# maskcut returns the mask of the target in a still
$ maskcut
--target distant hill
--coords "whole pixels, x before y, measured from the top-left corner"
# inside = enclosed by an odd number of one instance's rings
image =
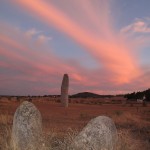
[[[70,98],[99,98],[110,97],[108,98],[113,97],[115,96],[111,95],[101,95],[89,92],[81,92],[83,93],[78,93],[70,96]]]

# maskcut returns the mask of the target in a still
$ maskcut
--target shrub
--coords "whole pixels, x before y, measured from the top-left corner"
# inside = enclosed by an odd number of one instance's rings
[[[115,115],[120,116],[124,113],[122,112],[124,111],[116,110],[114,112]]]

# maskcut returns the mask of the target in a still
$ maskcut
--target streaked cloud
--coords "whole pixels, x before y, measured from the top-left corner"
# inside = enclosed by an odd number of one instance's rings
[[[113,31],[109,24],[106,28],[104,28],[100,29],[104,36],[106,32],[107,33],[105,39],[104,37],[100,35],[99,37],[92,32],[83,28],[82,26],[73,20],[73,18],[68,17],[64,12],[59,10],[56,6],[52,5],[50,1],[32,0],[32,2],[28,0],[23,0],[21,1],[16,1],[20,4],[28,9],[30,13],[31,14],[45,23],[46,23],[50,26],[52,25],[69,36],[78,43],[85,47],[85,50],[92,55],[102,63],[104,67],[111,71],[112,75],[113,77],[114,75],[114,82],[121,84],[129,82],[138,75],[140,70],[139,70],[137,64],[136,66],[136,62],[130,53],[130,49],[126,44],[128,43],[122,43],[124,42],[118,39],[122,37],[120,37],[116,35],[112,35]],[[100,2],[104,3],[105,5],[101,8],[103,8],[101,14],[102,21],[107,24],[109,23],[107,23],[109,16],[106,16],[108,10],[107,4],[109,4],[108,0],[107,1],[101,0]],[[98,20],[99,15],[93,20]],[[76,6],[80,7],[80,2],[78,1],[79,4]],[[87,13],[90,13],[92,17],[93,15],[90,11]],[[93,2],[89,1],[87,2],[91,3]],[[89,24],[93,22],[88,22]],[[106,31],[110,31],[109,33]]]

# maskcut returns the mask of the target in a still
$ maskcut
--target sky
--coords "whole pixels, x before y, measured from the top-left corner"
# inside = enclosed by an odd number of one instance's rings
[[[73,94],[81,92],[94,92],[98,94],[120,94],[129,93],[135,91],[141,91],[150,88],[150,13],[150,0],[0,0],[0,84],[0,95],[45,95],[60,94],[60,89],[63,76],[66,72],[69,76],[70,87],[69,85],[69,94]]]

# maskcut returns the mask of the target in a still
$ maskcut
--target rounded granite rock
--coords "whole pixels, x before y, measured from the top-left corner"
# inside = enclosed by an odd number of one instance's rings
[[[98,116],[90,121],[83,129],[79,134],[74,140],[72,147],[73,150],[114,150],[114,147],[117,141],[117,131],[114,123],[112,119],[108,117],[104,116]]]
[[[35,106],[35,105],[30,102],[26,101],[24,101],[17,109],[14,115],[13,121],[12,134],[12,140],[13,148],[19,150],[38,150],[42,149],[42,143],[41,145],[42,137],[42,119],[41,115],[39,111]]]

